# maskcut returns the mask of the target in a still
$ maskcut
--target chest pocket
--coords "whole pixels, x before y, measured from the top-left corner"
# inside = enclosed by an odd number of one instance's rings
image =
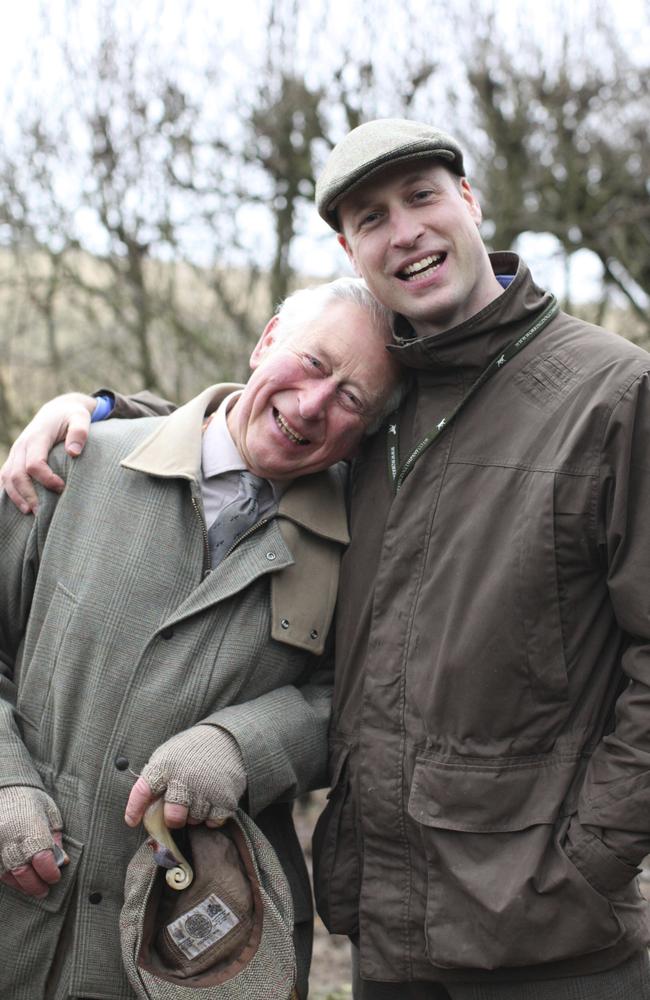
[[[77,598],[65,587],[58,582],[40,627],[32,618],[25,640],[18,680],[18,712],[23,720],[36,728],[40,725],[56,673],[60,663],[71,620],[77,608]]]
[[[568,681],[565,659],[556,558],[554,483],[556,477],[551,473],[534,472],[524,476],[521,483],[516,534],[518,557],[517,566],[522,628],[524,635],[530,685],[539,702],[552,704],[566,699],[568,692]]]
[[[475,738],[482,748],[491,743],[495,752],[502,752],[504,744],[520,753],[537,753],[551,748],[566,719],[569,689],[557,572],[554,509],[554,472],[463,460],[449,465],[428,545],[407,661],[406,689],[410,707],[428,734],[455,733],[464,743]]]

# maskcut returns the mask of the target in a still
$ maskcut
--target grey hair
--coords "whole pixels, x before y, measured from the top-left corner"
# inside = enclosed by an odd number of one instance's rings
[[[399,408],[408,390],[411,380],[411,376],[402,367],[398,365],[398,369],[397,382],[395,387],[388,397],[384,405],[369,423],[365,431],[365,435],[369,436],[377,432],[385,421],[393,412]]]
[[[277,309],[278,324],[275,335],[280,338],[298,331],[307,323],[318,318],[330,305],[337,301],[352,302],[370,313],[378,333],[382,334],[386,343],[392,339],[393,329],[393,313],[377,301],[368,289],[363,279],[354,277],[342,277],[329,282],[297,290],[288,296]]]
[[[307,324],[321,316],[328,306],[338,301],[350,302],[368,311],[378,335],[385,345],[393,341],[394,313],[375,299],[362,278],[345,276],[326,283],[297,290],[288,296],[281,304],[276,313],[278,321],[275,330],[276,342],[299,331]],[[397,384],[379,413],[373,418],[366,430],[367,435],[374,433],[390,413],[398,407],[406,391],[407,380],[395,363],[399,374]]]

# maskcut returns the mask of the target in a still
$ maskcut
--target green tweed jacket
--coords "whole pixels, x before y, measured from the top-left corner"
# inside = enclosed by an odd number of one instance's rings
[[[226,727],[238,741],[248,769],[248,808],[253,816],[272,815],[266,827],[293,886],[297,921],[311,918],[311,898],[288,810],[268,806],[325,783],[331,676],[324,646],[333,611],[341,549],[348,540],[341,479],[336,470],[296,480],[285,493],[277,517],[247,537],[216,571],[210,572],[198,479],[203,418],[234,386],[212,387],[168,417],[109,422],[94,428],[83,456],[73,461],[57,448],[52,464],[68,482],[61,498],[42,491],[37,517],[24,517],[0,494],[0,786],[24,785],[42,788],[56,801],[64,819],[64,845],[72,861],[45,900],[27,898],[5,886],[0,887],[0,996],[5,1000],[87,997],[121,1000],[133,997],[121,965],[118,925],[125,869],[144,835],[123,825],[122,813],[134,778],[155,748],[170,736],[203,720]]]

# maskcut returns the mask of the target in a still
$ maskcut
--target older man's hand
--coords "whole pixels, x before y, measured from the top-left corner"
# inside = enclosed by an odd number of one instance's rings
[[[63,863],[67,863],[67,857],[62,850],[62,819],[56,804],[45,792],[37,788],[22,786],[0,787],[0,841],[1,881],[31,896],[42,898],[48,894],[49,887],[60,880],[61,872],[55,856],[55,850]]]
[[[208,826],[219,826],[235,812],[240,799],[246,790],[247,780],[243,758],[237,742],[227,731],[219,727],[202,724],[175,735],[154,752],[131,791],[125,813],[125,822],[130,826],[135,826],[141,821],[148,806],[164,792],[164,820],[168,828],[179,828],[188,823],[192,824],[204,822]]]
[[[56,397],[43,405],[13,444],[6,461],[0,469],[0,484],[14,504],[24,513],[37,512],[37,497],[32,480],[55,492],[61,492],[65,486],[63,480],[53,472],[47,463],[49,452],[56,443],[65,440],[65,449],[73,458],[80,454],[87,440],[91,416],[97,403],[95,397],[73,392]]]

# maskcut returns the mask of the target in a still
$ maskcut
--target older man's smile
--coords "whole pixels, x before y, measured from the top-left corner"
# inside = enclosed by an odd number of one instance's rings
[[[301,445],[307,445],[311,442],[309,440],[300,436],[297,431],[292,428],[282,414],[278,410],[274,408],[273,411],[274,418],[277,425],[282,432],[291,442]]]

